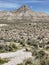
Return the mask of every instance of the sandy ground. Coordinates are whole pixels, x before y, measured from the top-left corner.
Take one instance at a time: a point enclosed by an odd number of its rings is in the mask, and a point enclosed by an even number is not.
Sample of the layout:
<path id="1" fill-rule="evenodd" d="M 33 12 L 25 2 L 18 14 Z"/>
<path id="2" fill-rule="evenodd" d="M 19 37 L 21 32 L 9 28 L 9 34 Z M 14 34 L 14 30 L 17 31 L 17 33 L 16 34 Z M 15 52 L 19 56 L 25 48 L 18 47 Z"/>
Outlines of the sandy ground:
<path id="1" fill-rule="evenodd" d="M 24 49 L 20 50 L 19 50 L 15 52 L 3 53 L 0 54 L 0 58 L 10 58 L 10 61 L 8 63 L 2 64 L 5 65 L 16 65 L 23 62 L 23 60 L 30 58 L 28 57 L 32 57 L 32 56 L 31 52 L 24 52 Z"/>

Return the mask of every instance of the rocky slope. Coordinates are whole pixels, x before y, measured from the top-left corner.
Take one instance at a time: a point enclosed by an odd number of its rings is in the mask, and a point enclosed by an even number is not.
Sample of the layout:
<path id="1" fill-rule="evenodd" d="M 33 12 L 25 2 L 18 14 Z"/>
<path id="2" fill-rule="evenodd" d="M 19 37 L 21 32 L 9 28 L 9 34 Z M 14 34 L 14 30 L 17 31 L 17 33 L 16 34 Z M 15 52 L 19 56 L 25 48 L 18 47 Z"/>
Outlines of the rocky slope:
<path id="1" fill-rule="evenodd" d="M 7 42 L 12 41 L 20 42 L 23 41 L 25 43 L 27 43 L 28 39 L 31 41 L 35 40 L 37 42 L 38 40 L 39 43 L 43 43 L 44 42 L 45 43 L 49 41 L 49 15 L 45 14 L 47 13 L 35 12 L 31 11 L 31 9 L 30 9 L 26 6 L 25 5 L 20 8 L 16 10 L 9 12 L 5 11 L 1 11 L 0 14 L 0 24 L 1 22 L 0 27 L 0 40 L 2 40 L 7 41 L 5 42 L 9 41 Z M 0 41 L 0 43 L 4 43 L 1 41 Z M 8 24 L 7 25 L 7 23 L 8 23 Z"/>

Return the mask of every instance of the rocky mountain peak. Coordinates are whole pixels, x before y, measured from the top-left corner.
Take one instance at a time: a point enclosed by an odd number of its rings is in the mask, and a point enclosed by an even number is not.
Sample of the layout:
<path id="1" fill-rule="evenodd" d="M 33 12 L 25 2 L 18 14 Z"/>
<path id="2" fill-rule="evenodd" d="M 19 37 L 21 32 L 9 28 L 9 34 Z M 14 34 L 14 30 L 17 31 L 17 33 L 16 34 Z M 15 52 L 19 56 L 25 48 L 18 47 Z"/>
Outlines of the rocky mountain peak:
<path id="1" fill-rule="evenodd" d="M 24 5 L 20 8 L 25 11 L 29 10 L 29 7 L 26 5 Z"/>
<path id="2" fill-rule="evenodd" d="M 19 9 L 18 9 L 13 12 L 24 12 L 24 13 L 29 10 L 31 9 L 26 5 L 21 6 Z"/>
<path id="3" fill-rule="evenodd" d="M 18 8 L 17 10 L 14 10 L 10 12 L 7 11 L 7 12 L 0 12 L 0 20 L 1 22 L 4 22 L 4 19 L 6 22 L 8 21 L 8 22 L 14 22 L 15 21 L 15 22 L 18 22 L 16 20 L 21 20 L 22 21 L 22 18 L 23 20 L 29 20 L 31 21 L 34 22 L 34 21 L 41 21 L 42 20 L 42 21 L 45 21 L 46 20 L 46 21 L 49 21 L 49 15 L 47 15 L 46 13 L 42 13 L 42 12 L 35 12 L 31 10 L 30 8 L 27 6 L 26 5 L 21 6 L 20 8 Z M 6 21 L 6 20 L 8 20 Z"/>

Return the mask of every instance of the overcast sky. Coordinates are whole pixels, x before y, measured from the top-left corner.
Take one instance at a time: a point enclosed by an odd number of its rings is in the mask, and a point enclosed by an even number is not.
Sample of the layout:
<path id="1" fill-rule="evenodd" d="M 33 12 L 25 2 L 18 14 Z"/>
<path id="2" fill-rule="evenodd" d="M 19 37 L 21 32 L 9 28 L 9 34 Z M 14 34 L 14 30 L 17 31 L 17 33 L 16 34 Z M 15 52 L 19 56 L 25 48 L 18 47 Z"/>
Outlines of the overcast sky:
<path id="1" fill-rule="evenodd" d="M 45 12 L 49 14 L 49 0 L 0 0 L 0 10 L 10 10 L 8 11 L 12 10 L 17 9 L 23 5 L 27 5 L 29 7 L 34 11 Z"/>

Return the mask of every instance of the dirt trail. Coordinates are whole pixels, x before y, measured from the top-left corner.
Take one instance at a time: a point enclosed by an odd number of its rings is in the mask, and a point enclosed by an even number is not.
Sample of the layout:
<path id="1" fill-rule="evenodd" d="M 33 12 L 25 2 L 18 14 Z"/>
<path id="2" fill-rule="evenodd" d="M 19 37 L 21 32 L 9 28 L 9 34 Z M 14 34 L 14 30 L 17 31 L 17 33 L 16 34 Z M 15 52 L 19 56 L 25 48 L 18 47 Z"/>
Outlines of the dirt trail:
<path id="1" fill-rule="evenodd" d="M 3 53 L 0 54 L 0 57 L 3 58 L 11 58 L 9 62 L 2 65 L 16 65 L 22 62 L 23 62 L 23 60 L 30 58 L 28 57 L 32 57 L 32 56 L 31 52 L 24 52 L 23 48 L 22 50 L 19 50 L 15 52 Z"/>

